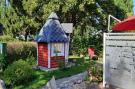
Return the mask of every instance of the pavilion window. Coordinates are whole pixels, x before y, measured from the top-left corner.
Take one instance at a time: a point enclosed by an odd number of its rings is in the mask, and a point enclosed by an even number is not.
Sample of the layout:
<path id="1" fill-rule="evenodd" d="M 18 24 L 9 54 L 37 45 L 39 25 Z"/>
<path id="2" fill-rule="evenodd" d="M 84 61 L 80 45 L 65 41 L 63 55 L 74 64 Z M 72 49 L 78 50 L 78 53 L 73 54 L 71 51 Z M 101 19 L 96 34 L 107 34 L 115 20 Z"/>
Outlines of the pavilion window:
<path id="1" fill-rule="evenodd" d="M 57 56 L 55 55 L 59 56 L 63 56 L 64 54 L 64 44 L 62 43 L 53 43 L 52 46 L 52 56 Z"/>

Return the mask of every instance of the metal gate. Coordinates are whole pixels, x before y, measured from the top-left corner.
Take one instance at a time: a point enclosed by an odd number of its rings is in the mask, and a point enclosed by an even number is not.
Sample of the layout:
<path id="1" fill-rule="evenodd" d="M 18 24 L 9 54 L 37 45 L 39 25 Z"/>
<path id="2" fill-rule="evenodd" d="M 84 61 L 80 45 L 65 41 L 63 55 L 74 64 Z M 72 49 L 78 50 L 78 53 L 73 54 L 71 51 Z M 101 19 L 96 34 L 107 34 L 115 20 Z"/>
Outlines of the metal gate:
<path id="1" fill-rule="evenodd" d="M 104 70 L 103 81 L 104 87 L 106 83 L 107 84 L 119 87 L 119 88 L 128 89 L 135 89 L 135 33 L 104 33 L 104 51 L 103 55 L 104 63 Z"/>

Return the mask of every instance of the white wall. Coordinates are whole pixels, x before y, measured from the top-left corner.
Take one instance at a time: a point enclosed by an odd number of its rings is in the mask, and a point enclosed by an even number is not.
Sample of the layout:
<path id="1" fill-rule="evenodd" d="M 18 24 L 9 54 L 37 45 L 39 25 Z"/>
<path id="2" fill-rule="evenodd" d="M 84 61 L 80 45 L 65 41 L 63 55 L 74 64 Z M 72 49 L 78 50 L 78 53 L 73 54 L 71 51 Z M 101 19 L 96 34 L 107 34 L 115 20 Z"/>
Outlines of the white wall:
<path id="1" fill-rule="evenodd" d="M 104 80 L 104 84 L 106 83 L 110 85 L 112 85 L 125 89 L 135 89 L 135 33 L 105 33 L 104 36 L 104 55 L 103 53 L 104 61 L 104 74 L 103 78 Z"/>

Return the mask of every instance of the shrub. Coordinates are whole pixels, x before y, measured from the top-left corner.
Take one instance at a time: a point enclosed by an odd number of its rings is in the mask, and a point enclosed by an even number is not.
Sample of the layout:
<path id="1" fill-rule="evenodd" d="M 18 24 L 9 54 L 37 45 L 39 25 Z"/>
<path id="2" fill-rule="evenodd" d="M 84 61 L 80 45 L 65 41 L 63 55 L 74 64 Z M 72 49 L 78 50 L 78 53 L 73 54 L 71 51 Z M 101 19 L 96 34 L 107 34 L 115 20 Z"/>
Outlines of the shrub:
<path id="1" fill-rule="evenodd" d="M 94 65 L 95 63 L 95 61 L 90 59 L 89 62 L 90 65 Z"/>
<path id="2" fill-rule="evenodd" d="M 36 60 L 37 57 L 37 54 L 36 43 L 32 42 L 9 42 L 11 43 L 7 43 L 7 54 L 8 64 L 10 64 L 14 61 L 17 61 L 19 59 L 25 59 L 29 57 L 29 56 L 33 56 Z"/>
<path id="3" fill-rule="evenodd" d="M 36 62 L 35 58 L 31 55 L 27 58 L 26 57 L 26 61 L 30 64 L 29 65 L 33 66 L 37 63 Z"/>
<path id="4" fill-rule="evenodd" d="M 91 58 L 94 60 L 98 60 L 98 56 L 96 55 Z"/>
<path id="5" fill-rule="evenodd" d="M 59 56 L 58 57 L 56 53 L 56 57 L 55 55 L 57 63 L 60 70 L 66 69 L 65 68 L 65 63 Z"/>
<path id="6" fill-rule="evenodd" d="M 103 71 L 102 66 L 96 65 L 96 64 L 92 66 L 88 69 L 88 73 L 89 79 L 91 82 L 101 82 L 103 79 Z"/>
<path id="7" fill-rule="evenodd" d="M 57 59 L 57 63 L 60 70 L 66 69 L 65 68 L 65 62 L 62 60 L 61 59 Z"/>
<path id="8" fill-rule="evenodd" d="M 0 72 L 0 79 L 4 80 L 3 79 L 3 72 Z"/>
<path id="9" fill-rule="evenodd" d="M 12 37 L 7 35 L 2 35 L 4 36 L 0 36 L 0 42 L 5 42 L 14 41 L 16 40 Z"/>
<path id="10" fill-rule="evenodd" d="M 76 65 L 79 65 L 84 64 L 84 58 L 78 58 L 76 61 Z"/>
<path id="11" fill-rule="evenodd" d="M 34 74 L 33 72 L 34 72 L 30 65 L 25 61 L 21 60 L 17 61 L 16 60 L 13 64 L 9 65 L 5 71 L 4 72 L 4 79 L 7 85 L 9 85 L 13 87 L 15 85 L 22 84 L 29 81 L 29 80 L 33 78 Z"/>
<path id="12" fill-rule="evenodd" d="M 3 70 L 6 65 L 6 60 L 4 55 L 0 55 L 0 72 L 3 71 Z"/>

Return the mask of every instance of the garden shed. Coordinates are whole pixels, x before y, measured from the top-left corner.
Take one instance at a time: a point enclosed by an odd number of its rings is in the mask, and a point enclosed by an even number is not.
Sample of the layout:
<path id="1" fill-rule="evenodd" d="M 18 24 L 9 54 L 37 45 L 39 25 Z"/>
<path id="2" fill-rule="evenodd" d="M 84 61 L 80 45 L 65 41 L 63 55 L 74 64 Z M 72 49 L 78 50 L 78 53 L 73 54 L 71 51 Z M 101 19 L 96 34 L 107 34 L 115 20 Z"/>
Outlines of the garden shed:
<path id="1" fill-rule="evenodd" d="M 57 58 L 58 56 L 64 63 L 64 65 L 67 61 L 68 63 L 68 56 L 69 42 L 69 38 L 66 34 L 61 24 L 60 24 L 58 16 L 57 17 L 56 13 L 52 12 L 50 16 L 49 16 L 47 21 L 42 28 L 39 33 L 39 35 L 38 35 L 36 40 L 38 45 L 37 50 L 37 54 L 38 60 L 37 62 L 38 66 L 44 67 L 47 68 L 56 68 L 58 67 Z"/>

